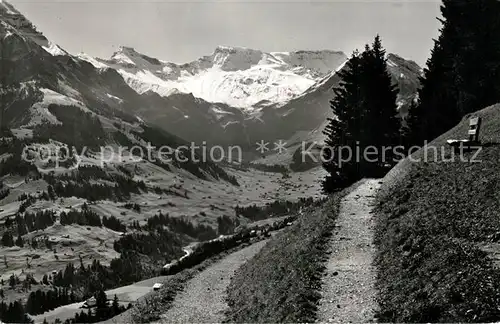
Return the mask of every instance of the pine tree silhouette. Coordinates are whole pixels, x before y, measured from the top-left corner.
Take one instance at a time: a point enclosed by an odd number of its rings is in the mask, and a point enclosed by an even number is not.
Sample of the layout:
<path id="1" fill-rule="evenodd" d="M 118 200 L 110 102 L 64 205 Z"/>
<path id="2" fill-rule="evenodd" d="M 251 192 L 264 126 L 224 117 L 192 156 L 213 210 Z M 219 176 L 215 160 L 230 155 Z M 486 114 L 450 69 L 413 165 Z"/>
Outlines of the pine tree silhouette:
<path id="1" fill-rule="evenodd" d="M 328 119 L 329 123 L 323 133 L 326 137 L 325 144 L 329 149 L 324 150 L 322 158 L 324 162 L 323 166 L 329 174 L 323 182 L 323 191 L 330 192 L 347 184 L 355 170 L 354 164 L 344 165 L 339 165 L 335 152 L 337 147 L 344 146 L 353 147 L 361 136 L 362 103 L 361 88 L 362 73 L 361 72 L 361 60 L 359 52 L 355 51 L 346 65 L 345 69 L 339 72 L 339 76 L 342 80 L 339 87 L 334 88 L 335 97 L 330 102 L 334 117 Z"/>
<path id="2" fill-rule="evenodd" d="M 500 32 L 500 2 L 496 0 L 478 0 L 474 1 L 460 0 L 444 0 L 441 9 L 443 26 L 439 38 L 436 40 L 421 81 L 421 88 L 419 92 L 419 105 L 410 112 L 413 116 L 413 125 L 409 125 L 415 144 L 422 144 L 424 140 L 430 140 L 438 136 L 453 126 L 465 115 L 496 103 L 500 101 L 500 40 L 498 36 Z"/>
<path id="3" fill-rule="evenodd" d="M 398 91 L 397 87 L 392 84 L 391 76 L 387 68 L 386 52 L 382 46 L 381 37 L 377 35 L 372 45 L 371 49 L 367 46 L 363 55 L 362 66 L 363 64 L 363 91 L 366 117 L 362 126 L 366 137 L 360 139 L 361 144 L 366 147 L 368 145 L 374 146 L 378 148 L 387 147 L 394 147 L 400 144 L 400 137 L 401 121 L 397 109 L 397 103 L 396 103 Z M 391 149 L 384 158 L 382 155 L 377 163 L 365 163 L 367 168 L 374 172 L 373 176 L 378 176 L 378 169 L 382 170 L 385 164 L 394 164 L 394 163 Z M 372 176 L 366 172 L 365 171 L 365 175 Z"/>
<path id="4" fill-rule="evenodd" d="M 335 98 L 330 102 L 334 117 L 328 119 L 329 123 L 324 132 L 326 136 L 325 144 L 327 148 L 323 150 L 323 166 L 329 174 L 323 182 L 323 191 L 331 192 L 344 187 L 363 177 L 382 176 L 395 161 L 391 154 L 392 150 L 381 155 L 383 147 L 394 147 L 400 144 L 401 138 L 400 132 L 401 124 L 398 114 L 396 101 L 398 91 L 392 84 L 390 75 L 387 69 L 387 59 L 381 42 L 381 38 L 377 35 L 372 46 L 366 45 L 364 53 L 354 52 L 346 66 L 339 74 L 341 81 L 338 87 L 334 89 Z M 377 147 L 378 156 L 366 158 L 363 153 L 368 146 Z M 350 148 L 350 153 L 345 157 L 346 148 Z M 340 158 L 345 162 L 339 163 Z M 361 153 L 357 155 L 358 149 Z"/>

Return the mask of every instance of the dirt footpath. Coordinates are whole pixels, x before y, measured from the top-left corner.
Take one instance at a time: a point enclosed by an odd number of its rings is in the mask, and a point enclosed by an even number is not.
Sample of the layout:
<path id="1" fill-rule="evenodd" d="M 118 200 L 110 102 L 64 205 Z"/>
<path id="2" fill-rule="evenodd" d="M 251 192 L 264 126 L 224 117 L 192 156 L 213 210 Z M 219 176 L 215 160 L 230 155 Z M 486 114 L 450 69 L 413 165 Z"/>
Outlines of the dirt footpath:
<path id="1" fill-rule="evenodd" d="M 237 269 L 256 254 L 267 243 L 267 239 L 251 245 L 229 255 L 223 259 L 205 269 L 189 281 L 185 289 L 175 299 L 171 308 L 163 315 L 158 323 L 173 323 L 177 322 L 188 323 L 216 323 L 224 320 L 224 312 L 228 306 L 226 302 L 226 291 L 232 277 Z"/>
<path id="2" fill-rule="evenodd" d="M 331 254 L 327 264 L 326 274 L 323 280 L 322 297 L 318 311 L 318 322 L 324 322 L 361 323 L 375 321 L 374 316 L 377 309 L 375 297 L 375 280 L 376 272 L 373 264 L 375 249 L 373 242 L 373 231 L 374 223 L 371 212 L 376 190 L 380 187 L 379 180 L 366 180 L 342 200 L 340 212 L 335 230 L 331 243 Z"/>

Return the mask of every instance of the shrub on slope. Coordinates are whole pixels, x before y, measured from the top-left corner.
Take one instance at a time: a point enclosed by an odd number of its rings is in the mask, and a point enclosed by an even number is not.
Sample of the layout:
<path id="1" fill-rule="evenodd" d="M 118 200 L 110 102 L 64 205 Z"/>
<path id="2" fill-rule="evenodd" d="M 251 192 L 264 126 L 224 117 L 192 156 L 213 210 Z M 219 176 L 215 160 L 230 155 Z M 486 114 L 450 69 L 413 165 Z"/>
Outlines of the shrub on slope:
<path id="1" fill-rule="evenodd" d="M 446 139 L 458 139 L 467 137 L 468 118 L 464 119 L 460 124 L 431 143 L 439 149 L 437 161 L 419 162 L 402 161 L 386 177 L 386 183 L 378 198 L 379 203 L 376 231 L 379 301 L 381 309 L 378 320 L 385 322 L 475 322 L 498 321 L 500 317 L 500 272 L 483 248 L 487 244 L 494 244 L 500 239 L 500 176 L 499 170 L 500 144 L 500 106 L 496 105 L 474 114 L 483 117 L 481 139 L 485 146 L 475 159 L 483 161 L 478 163 L 460 161 L 448 162 L 444 160 L 452 157 L 453 152 L 445 143 Z M 424 151 L 414 153 L 413 158 L 423 157 Z M 471 152 L 463 155 L 469 158 L 475 153 Z"/>
<path id="2" fill-rule="evenodd" d="M 322 206 L 308 210 L 300 217 L 294 225 L 272 239 L 255 257 L 240 268 L 232 279 L 228 292 L 228 302 L 229 308 L 226 314 L 228 322 L 297 322 L 312 321 L 315 317 L 316 306 L 320 296 L 319 292 L 324 265 L 327 257 L 327 250 L 329 238 L 333 231 L 340 204 L 340 198 L 346 193 L 338 193 Z"/>

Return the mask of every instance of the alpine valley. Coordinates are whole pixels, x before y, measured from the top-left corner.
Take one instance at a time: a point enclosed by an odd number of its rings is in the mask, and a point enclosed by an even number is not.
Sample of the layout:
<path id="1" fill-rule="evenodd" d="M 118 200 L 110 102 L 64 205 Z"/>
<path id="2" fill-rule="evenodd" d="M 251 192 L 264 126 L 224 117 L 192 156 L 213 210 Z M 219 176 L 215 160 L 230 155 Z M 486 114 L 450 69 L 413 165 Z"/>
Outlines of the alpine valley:
<path id="1" fill-rule="evenodd" d="M 164 265 L 183 256 L 196 243 L 236 233 L 238 229 L 265 225 L 272 219 L 282 218 L 322 199 L 319 180 L 325 174 L 318 164 L 305 168 L 290 167 L 301 142 L 322 144 L 326 119 L 332 115 L 329 103 L 340 80 L 337 73 L 344 68 L 348 55 L 334 50 L 306 50 L 286 52 L 269 52 L 241 47 L 219 46 L 210 54 L 181 65 L 168 62 L 168 58 L 154 58 L 124 45 L 108 59 L 93 57 L 84 53 L 70 53 L 48 39 L 25 16 L 4 0 L 0 0 L 0 91 L 2 107 L 0 149 L 0 246 L 0 275 L 6 303 L 21 299 L 34 322 L 65 320 L 74 317 L 82 303 L 99 289 L 120 289 L 120 303 L 133 302 L 142 296 L 134 283 L 154 277 Z M 238 164 L 228 160 L 199 162 L 191 156 L 166 163 L 138 158 L 126 148 L 167 145 L 175 148 L 191 142 L 207 146 L 241 146 L 245 160 Z M 418 65 L 395 54 L 388 54 L 388 65 L 394 85 L 399 88 L 398 102 L 400 115 L 404 117 L 416 95 L 422 70 Z M 71 290 L 71 300 L 40 309 L 29 295 L 36 291 L 47 292 L 56 286 Z M 100 148 L 105 146 L 125 148 L 118 157 L 103 156 Z M 268 155 L 256 152 L 256 142 L 270 142 Z M 83 267 L 70 280 L 68 266 L 74 263 Z M 284 152 L 274 152 L 272 144 L 280 140 L 286 143 Z M 54 164 L 66 147 L 69 157 L 64 164 Z M 48 146 L 49 156 L 41 154 Z M 152 150 L 153 157 L 161 153 Z"/>

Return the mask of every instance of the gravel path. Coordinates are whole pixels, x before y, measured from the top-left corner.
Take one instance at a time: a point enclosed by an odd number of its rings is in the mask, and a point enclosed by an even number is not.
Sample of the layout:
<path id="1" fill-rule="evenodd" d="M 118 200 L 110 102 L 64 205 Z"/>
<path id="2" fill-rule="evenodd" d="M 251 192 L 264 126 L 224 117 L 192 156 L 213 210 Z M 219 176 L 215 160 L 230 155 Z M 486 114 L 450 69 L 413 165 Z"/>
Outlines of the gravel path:
<path id="1" fill-rule="evenodd" d="M 166 313 L 161 316 L 163 318 L 157 323 L 170 323 L 174 322 L 191 323 L 214 323 L 224 321 L 224 312 L 228 306 L 226 302 L 226 292 L 231 278 L 239 267 L 259 252 L 262 247 L 268 242 L 264 240 L 233 253 L 205 269 L 192 279 L 188 283 L 185 289 L 176 298 L 172 306 Z"/>
<path id="2" fill-rule="evenodd" d="M 337 223 L 336 232 L 333 236 L 331 244 L 331 255 L 327 264 L 327 268 L 322 287 L 322 296 L 318 311 L 318 321 L 322 322 L 357 323 L 375 322 L 374 316 L 377 309 L 375 297 L 375 269 L 373 265 L 375 250 L 373 243 L 373 223 L 371 211 L 376 190 L 380 187 L 379 180 L 367 180 L 343 199 Z"/>

